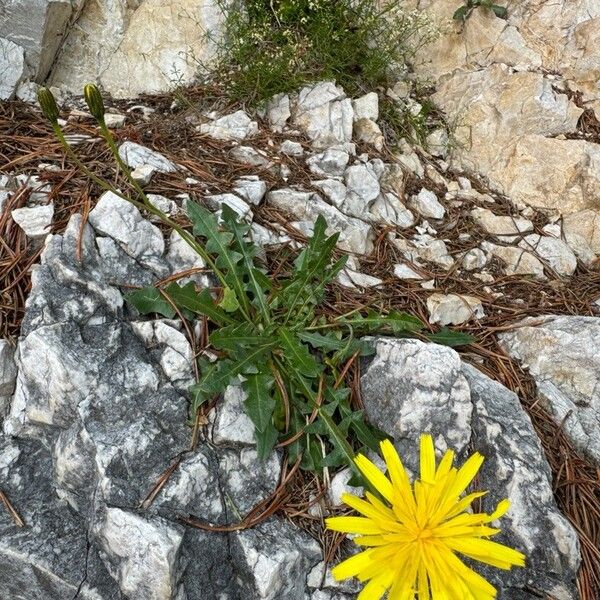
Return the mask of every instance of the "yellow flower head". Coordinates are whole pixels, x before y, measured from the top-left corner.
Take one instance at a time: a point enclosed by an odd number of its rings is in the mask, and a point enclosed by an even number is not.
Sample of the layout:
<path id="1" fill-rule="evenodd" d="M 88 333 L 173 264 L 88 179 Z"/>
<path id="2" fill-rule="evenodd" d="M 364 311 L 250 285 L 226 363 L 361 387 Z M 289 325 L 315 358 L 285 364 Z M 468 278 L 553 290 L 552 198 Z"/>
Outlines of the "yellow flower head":
<path id="1" fill-rule="evenodd" d="M 502 500 L 492 514 L 466 512 L 473 501 L 487 492 L 476 492 L 461 497 L 481 467 L 484 457 L 477 453 L 471 456 L 459 470 L 453 467 L 454 453 L 450 450 L 446 452 L 440 463 L 436 465 L 434 445 L 430 435 L 422 435 L 420 445 L 420 479 L 411 487 L 409 477 L 392 443 L 388 440 L 381 442 L 381 450 L 387 466 L 387 477 L 366 456 L 358 455 L 355 460 L 356 465 L 384 501 L 367 491 L 365 500 L 347 493 L 342 496 L 342 501 L 362 515 L 334 517 L 325 520 L 330 530 L 355 534 L 354 543 L 367 549 L 344 561 L 332 570 L 334 577 L 339 580 L 355 577 L 366 583 L 357 600 L 379 600 L 388 592 L 388 600 L 413 600 L 417 594 L 419 600 L 491 600 L 496 597 L 496 589 L 484 578 L 469 568 L 457 557 L 456 553 L 501 569 L 509 569 L 513 566 L 525 566 L 525 556 L 517 551 L 487 539 L 501 531 L 487 525 L 507 513 L 509 500 Z"/>

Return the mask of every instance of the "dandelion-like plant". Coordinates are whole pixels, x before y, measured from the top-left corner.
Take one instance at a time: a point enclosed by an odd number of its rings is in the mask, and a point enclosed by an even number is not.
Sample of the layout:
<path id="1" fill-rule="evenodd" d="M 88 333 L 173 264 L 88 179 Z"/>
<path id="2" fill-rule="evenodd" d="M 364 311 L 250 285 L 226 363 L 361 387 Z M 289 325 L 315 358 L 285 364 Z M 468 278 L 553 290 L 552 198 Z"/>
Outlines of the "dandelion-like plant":
<path id="1" fill-rule="evenodd" d="M 466 512 L 472 502 L 487 492 L 463 494 L 478 472 L 485 458 L 478 453 L 473 454 L 460 469 L 453 467 L 454 451 L 448 450 L 437 466 L 433 441 L 430 435 L 422 435 L 420 443 L 420 478 L 411 486 L 409 477 L 392 443 L 388 440 L 381 442 L 381 451 L 387 466 L 387 476 L 362 454 L 355 458 L 356 466 L 382 499 L 367 490 L 365 500 L 350 494 L 343 494 L 342 501 L 362 515 L 327 518 L 327 527 L 332 530 L 356 535 L 353 542 L 366 549 L 333 568 L 333 576 L 339 580 L 355 577 L 366 583 L 357 600 L 379 600 L 388 592 L 388 600 L 413 600 L 417 594 L 419 600 L 491 600 L 496 597 L 496 589 L 485 579 L 462 562 L 456 553 L 507 571 L 514 566 L 525 566 L 525 557 L 522 553 L 488 539 L 501 531 L 488 525 L 505 514 L 510 505 L 508 500 L 502 500 L 492 514 Z"/>

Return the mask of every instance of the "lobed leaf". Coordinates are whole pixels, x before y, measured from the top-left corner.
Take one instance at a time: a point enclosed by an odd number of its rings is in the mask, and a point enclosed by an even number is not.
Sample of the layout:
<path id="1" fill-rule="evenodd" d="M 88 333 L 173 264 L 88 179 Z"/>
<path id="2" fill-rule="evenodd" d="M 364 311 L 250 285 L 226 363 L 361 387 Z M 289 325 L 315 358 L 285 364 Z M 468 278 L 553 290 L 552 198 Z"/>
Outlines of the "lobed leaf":
<path id="1" fill-rule="evenodd" d="M 142 314 L 158 313 L 167 318 L 172 319 L 176 314 L 176 312 L 169 302 L 164 297 L 158 289 L 154 287 L 147 287 L 125 295 L 126 300 L 131 304 Z"/>

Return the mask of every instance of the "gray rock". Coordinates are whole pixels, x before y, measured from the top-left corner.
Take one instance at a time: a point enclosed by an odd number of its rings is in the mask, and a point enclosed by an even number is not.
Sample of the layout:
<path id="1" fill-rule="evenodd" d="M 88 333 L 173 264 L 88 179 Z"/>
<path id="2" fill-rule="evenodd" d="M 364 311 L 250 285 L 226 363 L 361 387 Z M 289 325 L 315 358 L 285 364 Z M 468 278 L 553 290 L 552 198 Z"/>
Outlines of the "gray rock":
<path id="1" fill-rule="evenodd" d="M 15 94 L 20 83 L 25 76 L 27 71 L 24 49 L 20 46 L 7 39 L 0 37 L 0 100 L 7 100 L 12 99 Z"/>
<path id="2" fill-rule="evenodd" d="M 353 113 L 351 100 L 346 98 L 344 92 L 332 82 L 322 82 L 310 87 L 303 88 L 299 93 L 297 103 L 292 112 L 293 124 L 305 132 L 312 141 L 314 147 L 321 149 L 340 143 L 352 141 Z"/>
<path id="3" fill-rule="evenodd" d="M 2 3 L 2 18 L 0 22 L 0 36 L 8 39 L 22 47 L 25 52 L 26 61 L 31 71 L 31 76 L 41 82 L 46 78 L 62 42 L 67 25 L 75 7 L 70 0 L 28 0 L 26 6 L 21 2 Z M 4 80 L 0 69 L 0 81 Z"/>
<path id="4" fill-rule="evenodd" d="M 275 518 L 251 531 L 225 535 L 186 529 L 176 521 L 178 515 L 192 514 L 216 524 L 237 522 L 253 505 L 272 494 L 279 478 L 280 457 L 275 453 L 265 462 L 259 462 L 253 444 L 223 443 L 218 450 L 200 440 L 195 451 L 189 452 L 190 431 L 185 424 L 188 400 L 177 391 L 191 375 L 191 350 L 175 321 L 127 321 L 118 289 L 111 284 L 113 265 L 105 266 L 91 228 L 77 215 L 72 218 L 64 235 L 51 236 L 36 271 L 17 357 L 18 375 L 14 397 L 0 439 L 0 487 L 9 497 L 29 527 L 17 529 L 8 512 L 0 509 L 0 586 L 13 598 L 40 600 L 142 598 L 201 600 L 208 598 L 303 598 L 306 574 L 320 558 L 319 546 L 306 534 Z M 142 278 L 153 274 L 135 261 L 124 270 Z M 172 472 L 152 502 L 149 495 L 172 466 Z M 81 230 L 81 259 L 77 250 Z"/>
<path id="5" fill-rule="evenodd" d="M 486 255 L 480 248 L 475 248 L 468 251 L 464 256 L 462 260 L 462 266 L 465 270 L 470 271 L 477 270 L 482 268 L 486 265 L 488 260 Z"/>
<path id="6" fill-rule="evenodd" d="M 350 154 L 345 146 L 333 146 L 320 153 L 313 155 L 306 160 L 310 170 L 318 176 L 327 177 L 341 177 L 344 173 L 350 158 Z"/>
<path id="7" fill-rule="evenodd" d="M 130 168 L 135 169 L 144 166 L 152 167 L 155 171 L 163 173 L 169 173 L 177 171 L 177 166 L 159 153 L 134 142 L 126 141 L 119 148 L 119 154 L 121 158 Z"/>
<path id="8" fill-rule="evenodd" d="M 426 218 L 438 219 L 438 220 L 443 218 L 446 212 L 444 207 L 440 203 L 434 193 L 424 188 L 422 188 L 420 192 L 412 198 L 412 206 L 420 215 Z"/>
<path id="9" fill-rule="evenodd" d="M 272 519 L 256 527 L 237 533 L 234 539 L 231 550 L 238 569 L 238 576 L 241 581 L 240 591 L 243 597 L 255 600 L 304 600 L 306 577 L 309 569 L 321 559 L 319 545 L 306 534 L 288 523 Z"/>
<path id="10" fill-rule="evenodd" d="M 269 167 L 273 165 L 269 160 L 264 152 L 255 149 L 249 146 L 236 146 L 231 151 L 231 155 L 238 161 L 244 164 L 260 167 Z"/>
<path id="11" fill-rule="evenodd" d="M 377 121 L 379 117 L 379 111 L 378 96 L 376 92 L 370 92 L 359 98 L 352 101 L 353 111 L 354 109 L 354 120 L 357 121 L 361 119 L 369 119 L 373 121 Z"/>
<path id="12" fill-rule="evenodd" d="M 53 468 L 50 452 L 38 440 L 9 440 L 0 433 L 0 486 L 25 524 L 22 528 L 16 527 L 13 518 L 2 506 L 0 512 L 0 554 L 2 565 L 0 572 L 0 588 L 4 597 L 13 600 L 61 600 L 78 597 L 82 600 L 108 600 L 121 597 L 118 586 L 110 576 L 98 554 L 97 549 L 89 544 L 88 526 L 83 516 L 76 513 L 56 495 L 52 478 Z"/>
<path id="13" fill-rule="evenodd" d="M 259 205 L 264 197 L 267 189 L 267 184 L 256 176 L 245 176 L 235 181 L 235 186 L 233 191 L 248 202 L 254 205 Z"/>
<path id="14" fill-rule="evenodd" d="M 221 489 L 230 513 L 236 516 L 236 521 L 242 518 L 259 503 L 272 495 L 278 483 L 281 469 L 279 453 L 274 452 L 265 460 L 259 459 L 255 448 L 251 447 L 237 449 L 220 448 L 217 455 L 221 482 Z"/>
<path id="15" fill-rule="evenodd" d="M 396 226 L 400 228 L 406 228 L 411 227 L 415 224 L 415 219 L 413 214 L 401 201 L 396 194 L 389 192 L 383 192 L 378 197 L 369 208 L 369 212 L 374 222 L 383 223 Z"/>
<path id="16" fill-rule="evenodd" d="M 12 218 L 25 233 L 29 237 L 35 239 L 43 238 L 49 234 L 54 212 L 54 204 L 50 204 L 43 206 L 25 207 L 14 209 L 11 213 Z"/>
<path id="17" fill-rule="evenodd" d="M 522 248 L 532 252 L 548 264 L 548 266 L 560 276 L 571 276 L 575 271 L 577 267 L 577 259 L 574 253 L 565 242 L 558 238 L 547 236 L 541 236 L 537 234 L 529 234 L 518 244 Z"/>
<path id="18" fill-rule="evenodd" d="M 367 254 L 372 248 L 371 237 L 372 233 L 369 225 L 361 220 L 347 216 L 334 207 L 326 203 L 315 193 L 299 191 L 289 188 L 269 192 L 266 196 L 270 204 L 293 215 L 298 221 L 292 224 L 306 234 L 311 232 L 315 221 L 318 215 L 322 215 L 327 221 L 329 234 L 340 232 L 338 245 L 341 249 L 360 254 Z"/>
<path id="19" fill-rule="evenodd" d="M 545 279 L 544 268 L 543 264 L 532 253 L 517 247 L 511 246 L 502 246 L 485 241 L 481 243 L 481 249 L 489 255 L 499 258 L 505 264 L 505 271 L 507 275 L 531 275 L 539 279 Z"/>
<path id="20" fill-rule="evenodd" d="M 438 323 L 443 326 L 452 324 L 456 325 L 461 324 L 472 319 L 477 319 L 484 316 L 484 311 L 481 301 L 477 298 L 469 295 L 447 294 L 448 295 L 436 293 L 427 298 L 427 306 L 430 317 L 429 318 L 429 323 Z"/>
<path id="21" fill-rule="evenodd" d="M 206 200 L 209 207 L 218 212 L 222 207 L 222 205 L 226 205 L 230 208 L 242 219 L 252 220 L 252 211 L 248 203 L 238 196 L 231 193 L 223 193 L 225 194 L 212 195 L 206 196 Z"/>
<path id="22" fill-rule="evenodd" d="M 490 490 L 483 503 L 484 510 L 492 511 L 498 501 L 508 497 L 511 501 L 511 509 L 501 521 L 502 533 L 497 540 L 525 552 L 528 566 L 507 572 L 480 566 L 475 568 L 499 589 L 498 599 L 533 598 L 526 590 L 527 586 L 558 598 L 577 599 L 575 579 L 579 563 L 579 548 L 576 533 L 556 507 L 552 492 L 551 473 L 529 418 L 523 410 L 516 395 L 460 360 L 455 350 L 414 340 L 397 340 L 381 338 L 377 340 L 375 357 L 366 367 L 361 381 L 362 397 L 368 417 L 376 425 L 392 436 L 405 464 L 414 474 L 418 469 L 418 439 L 423 432 L 431 432 L 439 452 L 454 448 L 460 463 L 475 450 L 487 457 L 478 478 L 477 489 Z"/>
<path id="23" fill-rule="evenodd" d="M 535 379 L 538 391 L 548 412 L 561 427 L 576 448 L 596 463 L 600 465 L 600 353 L 598 349 L 600 338 L 600 318 L 590 317 L 550 316 L 546 317 L 526 319 L 512 331 L 502 333 L 499 337 L 501 344 L 511 357 L 522 363 Z"/>
<path id="24" fill-rule="evenodd" d="M 280 147 L 281 152 L 289 156 L 296 156 L 296 157 L 304 155 L 304 151 L 303 146 L 299 142 L 295 142 L 291 140 L 285 140 Z"/>
<path id="25" fill-rule="evenodd" d="M 115 240 L 126 253 L 141 264 L 156 269 L 161 262 L 165 247 L 161 231 L 142 216 L 138 208 L 111 192 L 105 192 L 89 214 L 89 221 L 96 231 Z"/>
<path id="26" fill-rule="evenodd" d="M 2 421 L 9 406 L 10 399 L 14 391 L 17 373 L 14 358 L 15 351 L 14 346 L 8 340 L 0 339 L 0 426 L 2 425 Z"/>
<path id="27" fill-rule="evenodd" d="M 475 222 L 488 233 L 506 241 L 510 241 L 516 236 L 522 233 L 532 232 L 533 228 L 532 222 L 520 216 L 499 216 L 494 214 L 491 210 L 482 208 L 475 208 L 470 213 Z"/>
<path id="28" fill-rule="evenodd" d="M 277 94 L 267 103 L 266 110 L 266 116 L 273 130 L 279 132 L 283 131 L 286 124 L 291 115 L 290 106 L 290 97 L 286 94 Z"/>
<path id="29" fill-rule="evenodd" d="M 103 322 L 122 314 L 123 300 L 120 291 L 107 282 L 112 280 L 105 270 L 95 242 L 92 228 L 88 225 L 82 228 L 80 215 L 76 215 L 71 218 L 63 236 L 55 235 L 48 238 L 41 260 L 41 264 L 35 266 L 32 272 L 32 290 L 27 301 L 27 308 L 21 332 L 24 336 L 34 329 L 43 325 L 70 322 L 83 325 Z M 135 272 L 141 279 L 148 278 L 148 274 L 138 264 L 134 264 Z M 81 231 L 81 260 L 75 251 Z"/>
<path id="30" fill-rule="evenodd" d="M 236 112 L 222 117 L 210 123 L 200 125 L 200 132 L 208 135 L 216 139 L 225 141 L 242 140 L 249 136 L 254 135 L 258 132 L 258 124 L 249 117 L 242 109 Z"/>

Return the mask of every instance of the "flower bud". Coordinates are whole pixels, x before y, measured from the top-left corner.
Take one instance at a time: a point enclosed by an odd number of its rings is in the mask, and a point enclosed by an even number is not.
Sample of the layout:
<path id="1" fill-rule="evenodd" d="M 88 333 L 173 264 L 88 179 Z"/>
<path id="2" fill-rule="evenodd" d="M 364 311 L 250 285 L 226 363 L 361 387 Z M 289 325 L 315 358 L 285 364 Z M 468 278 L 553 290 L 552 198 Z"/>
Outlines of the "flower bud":
<path id="1" fill-rule="evenodd" d="M 38 91 L 37 96 L 43 115 L 53 124 L 57 122 L 59 115 L 59 110 L 52 92 L 48 88 L 42 87 Z"/>
<path id="2" fill-rule="evenodd" d="M 84 88 L 84 97 L 91 114 L 99 122 L 104 122 L 105 109 L 101 93 L 96 85 L 92 84 L 87 84 Z"/>

